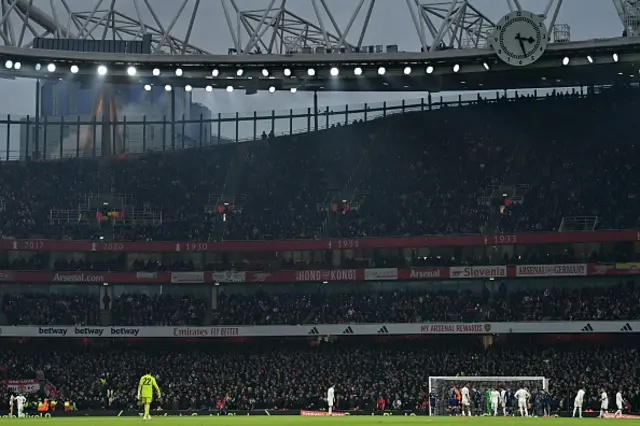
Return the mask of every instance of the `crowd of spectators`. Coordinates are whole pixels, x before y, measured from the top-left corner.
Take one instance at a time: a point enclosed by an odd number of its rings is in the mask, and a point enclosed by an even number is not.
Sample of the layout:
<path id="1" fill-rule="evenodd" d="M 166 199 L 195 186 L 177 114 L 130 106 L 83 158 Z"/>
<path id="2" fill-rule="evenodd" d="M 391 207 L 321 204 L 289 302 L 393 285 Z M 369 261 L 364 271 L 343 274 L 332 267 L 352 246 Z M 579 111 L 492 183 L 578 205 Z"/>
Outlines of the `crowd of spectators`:
<path id="1" fill-rule="evenodd" d="M 113 324 L 129 326 L 140 326 L 203 325 L 203 321 L 208 308 L 206 299 L 188 294 L 176 295 L 162 294 L 155 296 L 151 296 L 143 294 L 123 294 L 116 298 L 113 304 Z"/>
<path id="2" fill-rule="evenodd" d="M 599 407 L 599 391 L 602 386 L 612 395 L 620 388 L 628 400 L 638 407 L 637 363 L 638 351 L 636 345 L 611 342 L 607 346 L 593 343 L 552 344 L 516 338 L 484 348 L 475 340 L 441 339 L 380 342 L 348 338 L 332 343 L 318 343 L 311 345 L 305 341 L 259 341 L 240 344 L 167 342 L 158 343 L 92 342 L 80 345 L 76 343 L 7 345 L 0 353 L 0 376 L 13 379 L 33 377 L 35 371 L 41 371 L 64 398 L 74 401 L 80 410 L 108 407 L 115 409 L 137 408 L 136 393 L 139 378 L 147 368 L 151 368 L 163 393 L 162 409 L 215 409 L 221 400 L 227 409 L 324 409 L 326 389 L 335 384 L 338 410 L 360 409 L 374 411 L 378 400 L 383 397 L 389 409 L 397 400 L 401 409 L 423 409 L 422 404 L 428 397 L 428 376 L 519 376 L 523 374 L 549 377 L 554 411 L 569 411 L 576 392 L 582 385 L 586 387 L 585 409 Z M 113 391 L 113 397 L 107 398 L 108 390 Z M 106 385 L 99 380 L 106 377 Z"/>
<path id="3" fill-rule="evenodd" d="M 284 324 L 295 325 L 309 322 L 310 318 L 319 302 L 325 298 L 322 294 L 313 295 L 309 294 L 292 294 L 288 293 L 270 294 L 260 291 L 254 294 L 230 294 L 222 293 L 218 299 L 218 309 L 214 311 L 212 322 L 216 325 L 235 325 L 239 324 L 258 325 Z"/>
<path id="4" fill-rule="evenodd" d="M 468 291 L 434 291 L 430 292 L 394 291 L 395 292 L 349 293 L 333 294 L 325 296 L 322 300 L 313 318 L 313 323 L 379 323 L 390 322 L 407 323 L 437 321 L 456 322 L 472 322 L 484 320 L 486 299 L 485 293 L 476 293 Z"/>
<path id="5" fill-rule="evenodd" d="M 336 214 L 332 234 L 338 237 L 353 237 L 465 233 L 479 233 L 484 231 L 489 215 L 489 208 L 476 201 L 487 185 L 500 183 L 512 157 L 513 141 L 505 127 L 517 129 L 517 124 L 509 120 L 501 121 L 502 130 L 498 133 L 492 130 L 499 116 L 505 115 L 502 105 L 480 105 L 464 108 L 443 109 L 430 114 L 416 114 L 406 115 L 370 124 L 372 139 L 367 158 L 360 171 L 358 189 L 368 194 L 362 204 L 344 214 L 341 210 Z"/>
<path id="6" fill-rule="evenodd" d="M 0 297 L 2 301 L 0 313 L 5 315 L 7 325 L 102 325 L 100 319 L 100 301 L 97 294 L 59 293 L 50 292 L 45 294 L 35 293 L 6 293 Z M 123 294 L 106 303 L 112 312 L 111 324 L 127 326 L 161 326 L 184 325 L 202 325 L 208 309 L 206 299 L 189 294 L 148 296 L 143 294 Z"/>
<path id="7" fill-rule="evenodd" d="M 346 291 L 337 284 L 324 291 L 313 284 L 298 284 L 296 289 L 287 287 L 271 291 L 266 287 L 251 290 L 250 284 L 243 287 L 241 292 L 233 291 L 241 284 L 234 284 L 227 289 L 220 285 L 216 305 L 186 288 L 179 294 L 161 294 L 151 295 L 136 293 L 122 294 L 101 305 L 97 293 L 92 296 L 70 293 L 32 294 L 4 293 L 0 312 L 5 314 L 9 325 L 97 325 L 100 306 L 112 310 L 111 324 L 131 326 L 212 325 L 250 325 L 370 323 L 519 321 L 634 320 L 640 317 L 640 310 L 634 301 L 640 300 L 640 289 L 633 280 L 622 282 L 594 278 L 581 280 L 581 285 L 577 287 L 575 279 L 567 278 L 545 286 L 536 281 L 498 283 L 470 290 L 465 287 L 454 289 L 434 284 L 428 288 L 400 283 L 385 284 L 385 289 L 375 289 L 364 284 L 353 284 L 351 291 Z"/>
<path id="8" fill-rule="evenodd" d="M 504 297 L 494 298 L 489 305 L 487 319 L 493 321 L 515 321 L 590 320 L 594 321 L 605 320 L 634 320 L 640 317 L 640 306 L 636 301 L 640 300 L 640 289 L 632 283 L 623 283 L 607 288 L 551 288 L 534 290 L 522 290 L 511 293 L 506 293 Z"/>
<path id="9" fill-rule="evenodd" d="M 522 162 L 514 170 L 517 182 L 530 186 L 523 204 L 512 204 L 502 216 L 501 228 L 505 231 L 556 230 L 562 217 L 598 216 L 598 228 L 634 228 L 638 226 L 638 186 L 634 179 L 638 167 L 632 159 L 636 156 L 640 147 L 633 142 L 632 129 L 623 125 L 610 126 L 605 123 L 617 123 L 625 118 L 638 102 L 634 92 L 617 92 L 600 99 L 596 97 L 581 99 L 571 97 L 551 99 L 547 102 L 527 106 L 526 112 L 514 105 L 513 114 L 527 114 L 534 117 L 544 116 L 544 126 L 522 126 L 531 143 L 519 145 Z M 605 108 L 599 108 L 603 99 L 607 102 Z M 580 141 L 580 148 L 576 150 L 576 141 Z"/>
<path id="10" fill-rule="evenodd" d="M 523 321 L 634 320 L 640 317 L 640 310 L 634 300 L 640 300 L 640 288 L 632 281 L 614 284 L 592 281 L 578 288 L 570 278 L 564 285 L 559 280 L 556 286 L 526 288 L 527 284 L 510 287 L 507 282 L 492 289 L 485 287 L 481 291 L 403 288 L 402 285 L 392 286 L 386 291 L 362 291 L 318 293 L 300 293 L 272 294 L 261 292 L 255 295 L 235 294 L 227 296 L 223 294 L 219 299 L 219 311 L 216 316 L 216 324 L 226 325 L 241 324 L 259 325 L 312 323 L 319 324 L 370 323 Z"/>
<path id="11" fill-rule="evenodd" d="M 99 305 L 97 299 L 83 294 L 65 293 L 50 293 L 46 294 L 30 293 L 6 293 L 2 298 L 2 310 L 9 325 L 99 325 Z"/>
<path id="12" fill-rule="evenodd" d="M 409 113 L 310 133 L 214 147 L 158 153 L 105 162 L 91 159 L 0 164 L 0 207 L 3 211 L 2 234 L 18 237 L 37 235 L 54 238 L 92 238 L 98 231 L 91 219 L 51 221 L 50 210 L 76 210 L 86 204 L 86 194 L 106 191 L 126 195 L 136 209 L 162 213 L 162 224 L 129 223 L 114 228 L 112 238 L 127 240 L 249 240 L 339 237 L 556 230 L 564 216 L 598 216 L 597 227 L 636 227 L 638 203 L 635 159 L 638 147 L 631 142 L 633 112 L 638 103 L 635 89 L 592 95 L 556 95 L 541 99 L 526 97 L 488 102 L 481 100 L 472 105 Z M 522 184 L 521 200 L 507 206 L 503 214 L 487 201 L 493 187 L 504 184 Z M 219 204 L 227 201 L 230 205 L 219 211 Z M 529 127 L 531 120 L 544 125 Z M 333 211 L 332 205 L 335 200 L 340 205 Z"/>

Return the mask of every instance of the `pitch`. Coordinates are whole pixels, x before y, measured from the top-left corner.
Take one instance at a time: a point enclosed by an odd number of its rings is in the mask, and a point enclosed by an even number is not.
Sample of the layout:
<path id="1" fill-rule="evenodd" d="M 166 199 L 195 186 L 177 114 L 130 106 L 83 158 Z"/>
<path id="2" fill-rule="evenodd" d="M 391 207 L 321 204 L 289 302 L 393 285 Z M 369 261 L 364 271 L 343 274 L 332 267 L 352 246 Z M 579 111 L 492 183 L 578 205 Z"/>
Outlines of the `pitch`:
<path id="1" fill-rule="evenodd" d="M 243 416 L 194 416 L 168 417 L 156 416 L 150 421 L 144 421 L 140 418 L 130 417 L 105 417 L 29 419 L 1 419 L 0 423 L 12 423 L 24 425 L 37 424 L 75 426 L 125 426 L 155 424 L 163 426 L 207 426 L 211 425 L 248 426 L 321 426 L 328 424 L 336 424 L 348 426 L 362 426 L 375 424 L 408 426 L 430 424 L 436 426 L 447 426 L 476 425 L 488 426 L 493 425 L 502 426 L 519 425 L 523 422 L 534 425 L 552 424 L 556 426 L 575 426 L 586 423 L 591 424 L 597 421 L 608 421 L 599 419 L 543 418 L 527 418 L 499 417 L 495 418 L 479 417 L 471 419 L 463 417 L 430 417 L 422 416 L 412 417 L 395 415 L 397 416 L 366 416 L 332 417 L 268 416 L 253 417 Z M 640 420 L 625 420 L 624 424 L 640 425 Z"/>

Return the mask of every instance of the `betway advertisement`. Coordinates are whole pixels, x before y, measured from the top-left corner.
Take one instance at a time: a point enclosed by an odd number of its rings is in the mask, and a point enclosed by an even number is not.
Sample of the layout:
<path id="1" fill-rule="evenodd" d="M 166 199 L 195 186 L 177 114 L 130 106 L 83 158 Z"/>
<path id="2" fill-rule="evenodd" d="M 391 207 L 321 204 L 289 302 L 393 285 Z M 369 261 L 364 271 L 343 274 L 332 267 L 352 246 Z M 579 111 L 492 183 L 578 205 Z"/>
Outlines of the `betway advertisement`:
<path id="1" fill-rule="evenodd" d="M 487 235 L 483 234 L 467 235 L 428 235 L 408 237 L 362 238 L 328 239 L 318 240 L 249 241 L 198 242 L 194 241 L 173 242 L 167 241 L 147 241 L 125 242 L 90 241 L 22 240 L 6 237 L 0 238 L 0 250 L 5 251 L 120 252 L 201 252 L 244 251 L 256 252 L 271 251 L 300 251 L 391 248 L 445 247 L 548 244 L 560 244 L 606 242 L 633 242 L 640 241 L 640 230 L 604 230 L 584 232 L 549 232 Z"/>
<path id="2" fill-rule="evenodd" d="M 191 327 L 187 326 L 165 327 L 117 327 L 59 326 L 13 326 L 0 328 L 0 337 L 67 338 L 216 338 L 261 337 L 356 336 L 389 335 L 413 335 L 498 334 L 555 334 L 578 333 L 640 333 L 640 321 L 569 321 L 567 322 L 490 322 L 468 323 L 423 323 L 333 324 L 254 326 L 233 326 Z"/>
<path id="3" fill-rule="evenodd" d="M 50 283 L 71 284 L 164 284 L 171 283 L 177 285 L 225 283 L 314 283 L 380 281 L 419 281 L 445 279 L 498 279 L 595 276 L 612 275 L 637 275 L 639 271 L 635 264 L 580 264 L 530 265 L 504 266 L 506 265 L 442 267 L 386 268 L 319 270 L 318 269 L 293 271 L 287 270 L 268 272 L 240 272 L 234 271 L 212 272 L 197 271 L 191 272 L 102 272 L 0 271 L 0 282 Z"/>

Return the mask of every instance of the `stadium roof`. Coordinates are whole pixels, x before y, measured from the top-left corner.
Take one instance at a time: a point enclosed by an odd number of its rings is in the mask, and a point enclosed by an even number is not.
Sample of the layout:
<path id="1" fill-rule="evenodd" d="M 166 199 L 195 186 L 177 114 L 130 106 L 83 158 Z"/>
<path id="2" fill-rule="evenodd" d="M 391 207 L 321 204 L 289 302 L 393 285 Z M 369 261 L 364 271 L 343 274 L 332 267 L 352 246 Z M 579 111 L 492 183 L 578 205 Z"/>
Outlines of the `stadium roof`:
<path id="1" fill-rule="evenodd" d="M 96 78 L 96 70 L 101 65 L 106 67 L 107 73 L 101 77 L 113 81 L 144 84 L 190 85 L 195 88 L 209 86 L 220 89 L 232 84 L 236 88 L 252 88 L 263 90 L 270 88 L 327 91 L 405 91 L 476 90 L 599 85 L 640 81 L 640 37 L 622 38 L 551 44 L 542 58 L 528 67 L 513 67 L 499 61 L 492 49 L 475 49 L 445 50 L 421 53 L 388 53 L 380 54 L 346 53 L 298 55 L 130 55 L 26 49 L 0 47 L 0 61 L 22 62 L 19 70 L 6 70 L 4 74 L 38 78 Z M 79 67 L 76 74 L 69 72 L 71 65 Z M 48 64 L 55 64 L 55 72 L 48 71 Z M 354 68 L 362 68 L 362 75 L 355 75 Z M 136 68 L 135 76 L 127 70 L 132 66 Z M 338 75 L 332 75 L 332 68 L 338 69 Z M 286 68 L 291 71 L 290 77 L 284 74 Z M 385 69 L 384 75 L 379 74 L 380 67 Z M 405 68 L 411 68 L 411 73 L 407 75 Z M 455 64 L 459 66 L 458 72 L 454 71 Z"/>
<path id="2" fill-rule="evenodd" d="M 306 13 L 296 13 L 286 0 L 262 0 L 262 8 L 244 11 L 237 0 L 220 0 L 218 12 L 228 26 L 230 48 L 226 55 L 212 55 L 208 47 L 194 45 L 190 38 L 195 27 L 202 25 L 203 7 L 199 0 L 181 0 L 168 18 L 146 0 L 83 1 L 77 4 L 86 11 L 74 10 L 67 0 L 50 0 L 49 4 L 34 4 L 32 0 L 6 0 L 9 6 L 0 13 L 0 63 L 13 65 L 0 72 L 3 77 L 14 77 L 95 79 L 99 65 L 105 79 L 130 83 L 219 88 L 228 87 L 261 90 L 290 89 L 324 91 L 451 91 L 597 85 L 633 82 L 638 76 L 638 67 L 640 4 L 626 0 L 611 0 L 627 37 L 571 42 L 569 25 L 556 22 L 564 1 L 550 0 L 540 3 L 537 13 L 543 18 L 552 39 L 544 56 L 531 66 L 514 68 L 502 63 L 487 45 L 487 39 L 497 24 L 471 0 L 452 0 L 438 3 L 414 1 L 398 2 L 398 8 L 404 8 L 401 25 L 417 37 L 421 52 L 399 52 L 399 45 L 367 46 L 363 44 L 372 28 L 371 15 L 382 10 L 375 0 L 361 0 L 354 10 L 345 10 L 340 2 L 333 8 L 324 0 L 307 2 Z M 41 37 L 68 40 L 122 41 L 149 38 L 151 55 L 95 53 L 31 49 L 34 40 Z M 500 2 L 506 10 L 521 10 L 519 1 Z M 354 29 L 353 22 L 364 19 L 360 29 Z M 345 26 L 336 21 L 335 16 L 347 19 Z M 55 64 L 55 71 L 48 72 L 48 64 Z M 361 75 L 354 75 L 355 68 L 361 68 Z M 284 76 L 285 67 L 292 72 Z M 377 72 L 384 67 L 384 76 Z"/>

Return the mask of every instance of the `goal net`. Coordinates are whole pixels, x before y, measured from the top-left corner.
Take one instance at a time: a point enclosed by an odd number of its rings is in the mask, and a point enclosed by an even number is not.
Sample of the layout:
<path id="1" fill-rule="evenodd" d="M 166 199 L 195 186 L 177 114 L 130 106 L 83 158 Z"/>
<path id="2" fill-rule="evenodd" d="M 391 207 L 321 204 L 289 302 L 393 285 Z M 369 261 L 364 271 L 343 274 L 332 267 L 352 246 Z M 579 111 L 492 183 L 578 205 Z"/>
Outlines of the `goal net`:
<path id="1" fill-rule="evenodd" d="M 459 392 L 465 385 L 469 388 L 471 399 L 471 407 L 472 415 L 481 415 L 490 414 L 490 403 L 487 392 L 495 389 L 500 393 L 504 392 L 504 401 L 500 401 L 498 414 L 502 416 L 505 411 L 514 415 L 517 410 L 517 405 L 513 396 L 517 390 L 523 387 L 527 387 L 536 403 L 530 412 L 535 415 L 539 410 L 541 415 L 544 409 L 543 396 L 549 389 L 549 381 L 546 377 L 518 376 L 511 377 L 489 376 L 430 376 L 429 381 L 430 415 L 455 415 L 460 413 L 460 405 Z"/>

